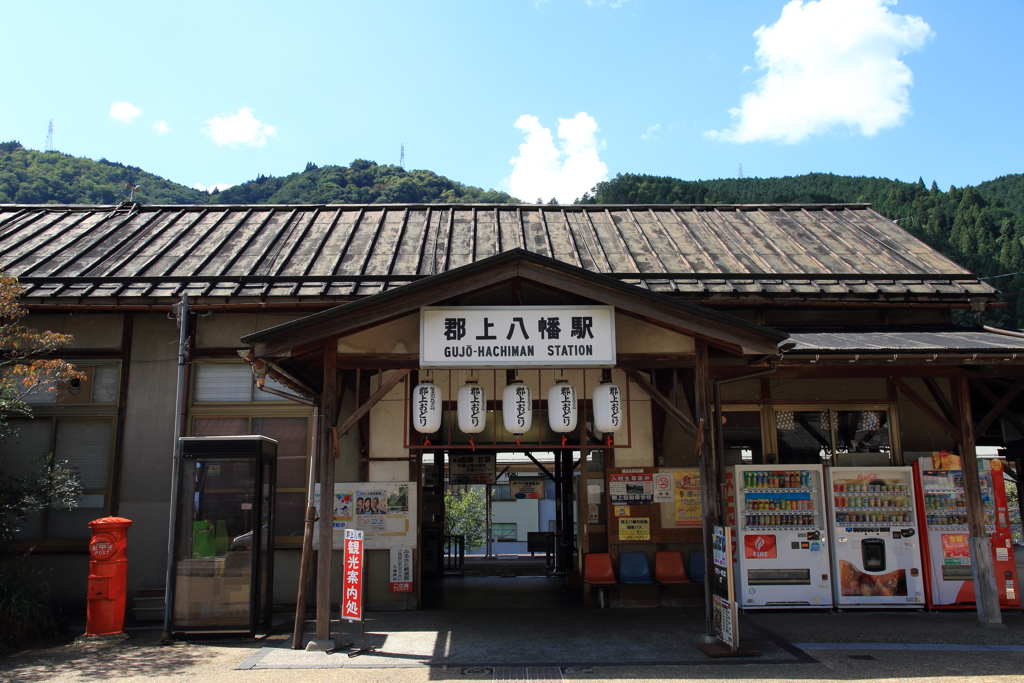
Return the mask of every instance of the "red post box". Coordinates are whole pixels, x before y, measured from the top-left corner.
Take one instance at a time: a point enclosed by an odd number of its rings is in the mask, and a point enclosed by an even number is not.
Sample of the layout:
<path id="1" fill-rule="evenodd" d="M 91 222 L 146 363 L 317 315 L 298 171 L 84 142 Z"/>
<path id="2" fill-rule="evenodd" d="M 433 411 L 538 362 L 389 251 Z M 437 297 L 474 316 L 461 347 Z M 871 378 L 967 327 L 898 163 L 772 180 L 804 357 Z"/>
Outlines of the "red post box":
<path id="1" fill-rule="evenodd" d="M 91 559 L 88 586 L 87 624 L 86 635 L 109 635 L 123 632 L 126 598 L 127 562 L 126 553 L 127 531 L 133 522 L 127 518 L 107 517 L 91 521 L 88 526 L 94 531 L 89 546 Z"/>

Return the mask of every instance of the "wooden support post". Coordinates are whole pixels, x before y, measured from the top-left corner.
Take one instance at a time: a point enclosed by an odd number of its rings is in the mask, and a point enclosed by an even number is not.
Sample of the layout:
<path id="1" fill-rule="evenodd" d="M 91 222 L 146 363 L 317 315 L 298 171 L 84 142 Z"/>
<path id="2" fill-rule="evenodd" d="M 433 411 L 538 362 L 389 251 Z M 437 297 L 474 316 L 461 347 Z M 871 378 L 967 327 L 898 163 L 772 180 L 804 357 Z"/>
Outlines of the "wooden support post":
<path id="1" fill-rule="evenodd" d="M 998 597 L 991 539 L 986 531 L 974 439 L 969 382 L 967 377 L 958 377 L 956 382 L 961 440 L 961 463 L 968 524 L 972 574 L 979 621 L 984 625 L 1002 624 Z"/>
<path id="2" fill-rule="evenodd" d="M 892 377 L 891 379 L 901 392 L 909 399 L 923 412 L 952 437 L 959 442 L 963 442 L 961 430 L 954 426 L 941 415 L 933 408 L 908 385 L 903 379 L 896 377 Z"/>
<path id="3" fill-rule="evenodd" d="M 670 415 L 679 422 L 679 423 L 690 436 L 696 437 L 697 433 L 697 426 L 670 401 L 656 389 L 654 385 L 645 378 L 637 370 L 630 368 L 623 368 L 628 377 L 649 395 L 651 399 Z"/>
<path id="4" fill-rule="evenodd" d="M 335 474 L 335 459 L 332 452 L 334 425 L 330 422 L 337 413 L 337 341 L 332 338 L 325 341 L 323 367 L 323 389 L 321 394 L 320 427 L 318 446 L 319 469 L 321 488 L 319 511 L 320 524 L 318 541 L 319 545 L 316 590 L 316 640 L 326 640 L 330 638 L 333 528 L 333 490 Z"/>
<path id="5" fill-rule="evenodd" d="M 713 452 L 713 430 L 707 427 L 711 418 L 709 361 L 707 343 L 697 338 L 695 351 L 694 398 L 694 415 L 698 429 L 698 433 L 704 436 L 698 439 L 698 451 L 701 491 L 703 539 L 705 567 L 705 597 L 706 637 L 713 638 L 715 633 L 714 626 L 713 600 L 711 588 L 714 569 L 713 560 L 713 538 L 714 526 L 719 524 L 719 506 L 717 486 L 718 477 L 716 463 Z"/>

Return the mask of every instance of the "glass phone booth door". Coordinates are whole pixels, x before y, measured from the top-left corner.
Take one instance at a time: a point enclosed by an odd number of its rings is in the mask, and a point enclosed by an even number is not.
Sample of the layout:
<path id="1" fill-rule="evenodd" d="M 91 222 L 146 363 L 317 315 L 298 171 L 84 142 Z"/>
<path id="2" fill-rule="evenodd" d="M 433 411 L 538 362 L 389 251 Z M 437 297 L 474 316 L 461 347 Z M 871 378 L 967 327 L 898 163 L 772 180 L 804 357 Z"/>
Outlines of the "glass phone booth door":
<path id="1" fill-rule="evenodd" d="M 175 633 L 246 633 L 252 635 L 271 624 L 274 513 L 273 508 L 277 442 L 261 435 L 235 437 L 182 437 L 179 492 L 175 539 L 175 581 L 171 630 Z"/>

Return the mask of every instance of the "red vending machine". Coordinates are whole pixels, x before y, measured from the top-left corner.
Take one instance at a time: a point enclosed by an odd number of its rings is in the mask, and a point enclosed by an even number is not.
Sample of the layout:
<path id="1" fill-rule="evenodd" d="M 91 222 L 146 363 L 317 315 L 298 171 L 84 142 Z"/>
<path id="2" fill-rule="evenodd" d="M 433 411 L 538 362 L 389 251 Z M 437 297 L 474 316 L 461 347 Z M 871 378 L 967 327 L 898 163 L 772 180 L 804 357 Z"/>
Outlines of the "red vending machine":
<path id="1" fill-rule="evenodd" d="M 969 533 L 960 460 L 958 456 L 941 452 L 920 458 L 914 464 L 918 516 L 923 525 L 922 541 L 926 559 L 924 563 L 927 607 L 937 609 L 974 609 L 975 600 L 968 539 Z M 1021 603 L 1003 476 L 1004 461 L 1000 459 L 979 459 L 978 464 L 986 527 L 991 539 L 1000 606 L 1004 609 L 1020 609 Z"/>

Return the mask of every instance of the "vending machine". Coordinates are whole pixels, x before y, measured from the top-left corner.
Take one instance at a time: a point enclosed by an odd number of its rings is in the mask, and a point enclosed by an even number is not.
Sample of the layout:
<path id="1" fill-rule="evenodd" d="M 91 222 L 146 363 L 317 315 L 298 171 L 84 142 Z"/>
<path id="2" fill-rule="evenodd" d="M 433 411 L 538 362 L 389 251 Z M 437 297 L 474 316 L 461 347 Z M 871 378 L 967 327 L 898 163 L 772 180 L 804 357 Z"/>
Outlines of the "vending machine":
<path id="1" fill-rule="evenodd" d="M 923 521 L 925 561 L 926 596 L 928 607 L 939 609 L 974 609 L 975 599 L 969 545 L 969 532 L 960 457 L 942 452 L 920 458 L 914 464 L 918 514 Z M 1000 606 L 1004 609 L 1020 609 L 1021 603 L 1017 570 L 1015 562 L 1003 475 L 1004 462 L 1000 459 L 979 459 L 978 464 L 986 530 L 990 534 Z"/>
<path id="2" fill-rule="evenodd" d="M 828 471 L 830 496 L 829 504 L 835 583 L 835 603 L 838 608 L 901 607 L 924 609 L 925 595 L 921 545 L 914 502 L 913 471 L 908 467 L 831 467 Z"/>
<path id="3" fill-rule="evenodd" d="M 735 515 L 739 571 L 737 600 L 744 609 L 775 608 L 824 608 L 833 605 L 826 519 L 823 496 L 823 474 L 821 465 L 736 465 L 733 474 L 736 490 Z"/>

